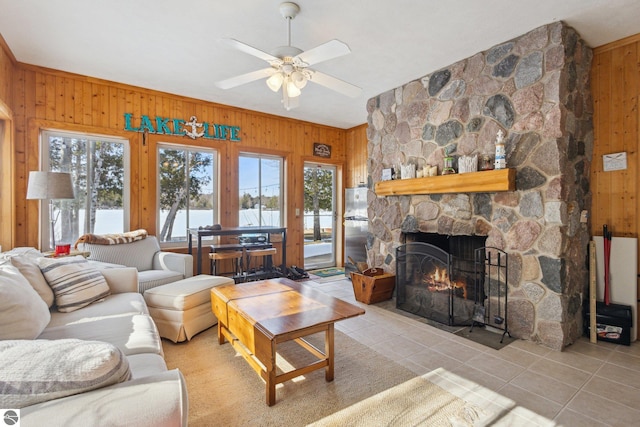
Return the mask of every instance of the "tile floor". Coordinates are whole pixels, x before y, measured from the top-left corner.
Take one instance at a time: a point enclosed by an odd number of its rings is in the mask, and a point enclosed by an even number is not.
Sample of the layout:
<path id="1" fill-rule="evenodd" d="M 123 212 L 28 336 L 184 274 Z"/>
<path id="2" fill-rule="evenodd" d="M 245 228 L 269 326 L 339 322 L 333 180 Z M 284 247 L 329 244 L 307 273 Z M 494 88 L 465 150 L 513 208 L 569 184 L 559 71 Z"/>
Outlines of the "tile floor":
<path id="1" fill-rule="evenodd" d="M 593 344 L 585 337 L 561 352 L 554 351 L 527 341 L 517 340 L 498 351 L 423 323 L 373 305 L 366 305 L 355 301 L 350 280 L 338 279 L 334 281 L 310 282 L 305 283 L 334 296 L 362 306 L 366 309 L 366 315 L 336 323 L 336 328 L 418 374 L 423 375 L 443 370 L 461 378 L 469 384 L 477 384 L 496 393 L 496 400 L 505 398 L 533 416 L 539 416 L 539 425 L 592 426 L 640 426 L 640 342 L 627 346 L 601 342 Z"/>

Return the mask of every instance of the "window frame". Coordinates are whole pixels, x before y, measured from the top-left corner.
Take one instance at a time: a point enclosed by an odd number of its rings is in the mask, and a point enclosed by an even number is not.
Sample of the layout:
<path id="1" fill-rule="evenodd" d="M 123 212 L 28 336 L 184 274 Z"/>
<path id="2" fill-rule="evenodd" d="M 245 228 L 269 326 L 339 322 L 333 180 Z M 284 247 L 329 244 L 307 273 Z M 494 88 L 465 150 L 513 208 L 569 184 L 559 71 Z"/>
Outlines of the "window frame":
<path id="1" fill-rule="evenodd" d="M 131 179 L 131 143 L 129 139 L 119 136 L 106 135 L 97 133 L 81 132 L 46 128 L 39 131 L 40 163 L 40 170 L 45 171 L 50 171 L 50 146 L 49 142 L 51 137 L 55 137 L 90 140 L 122 144 L 123 148 L 123 157 L 122 161 L 124 169 L 122 202 L 123 216 L 122 232 L 130 231 L 130 213 L 131 205 L 130 201 L 131 195 L 130 189 Z M 47 249 L 52 250 L 55 248 L 50 248 L 50 219 L 49 200 L 40 200 L 39 219 L 39 223 L 40 233 L 39 240 L 42 250 Z M 64 242 L 73 244 L 75 242 Z"/>
<path id="2" fill-rule="evenodd" d="M 255 226 L 268 226 L 285 227 L 285 212 L 286 208 L 285 203 L 285 157 L 273 154 L 258 153 L 252 152 L 240 152 L 238 155 L 238 177 L 241 173 L 239 166 L 242 158 L 252 158 L 257 159 L 259 163 L 258 174 L 258 196 L 260 199 L 263 195 L 262 176 L 262 160 L 277 160 L 280 164 L 278 177 L 280 186 L 279 199 L 279 204 L 280 218 L 279 224 L 262 224 L 263 218 L 262 212 L 264 212 L 261 205 L 259 209 L 259 221 L 260 223 Z M 239 180 L 238 183 L 238 212 L 237 217 L 240 225 L 241 200 L 242 196 Z"/>
<path id="3" fill-rule="evenodd" d="M 220 178 L 219 174 L 220 152 L 215 148 L 164 141 L 159 141 L 156 145 L 156 171 L 155 175 L 156 183 L 156 219 L 158 240 L 161 248 L 170 248 L 183 247 L 188 243 L 190 236 L 185 228 L 185 239 L 173 241 L 160 241 L 160 235 L 163 224 L 161 220 L 161 207 L 160 201 L 161 187 L 159 174 L 160 172 L 160 150 L 164 149 L 204 153 L 211 154 L 213 158 L 211 177 L 212 181 L 211 185 L 213 193 L 212 208 L 212 223 L 202 225 L 212 225 L 218 223 L 220 214 L 219 211 Z M 187 228 L 195 228 L 189 222 L 189 206 L 187 206 Z"/>

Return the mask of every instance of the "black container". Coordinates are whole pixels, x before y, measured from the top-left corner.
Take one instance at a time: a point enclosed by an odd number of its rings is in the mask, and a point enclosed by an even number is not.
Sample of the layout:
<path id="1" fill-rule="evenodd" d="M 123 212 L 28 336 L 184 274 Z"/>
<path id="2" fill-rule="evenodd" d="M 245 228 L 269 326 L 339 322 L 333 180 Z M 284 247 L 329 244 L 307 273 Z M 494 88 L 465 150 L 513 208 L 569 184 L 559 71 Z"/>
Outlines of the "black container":
<path id="1" fill-rule="evenodd" d="M 596 302 L 596 316 L 597 338 L 599 340 L 626 345 L 630 345 L 630 337 L 632 325 L 632 311 L 631 306 L 618 304 L 613 304 L 605 305 L 604 302 Z M 590 312 L 588 302 L 584 307 L 583 311 L 584 315 L 584 332 L 588 337 L 590 334 Z"/>

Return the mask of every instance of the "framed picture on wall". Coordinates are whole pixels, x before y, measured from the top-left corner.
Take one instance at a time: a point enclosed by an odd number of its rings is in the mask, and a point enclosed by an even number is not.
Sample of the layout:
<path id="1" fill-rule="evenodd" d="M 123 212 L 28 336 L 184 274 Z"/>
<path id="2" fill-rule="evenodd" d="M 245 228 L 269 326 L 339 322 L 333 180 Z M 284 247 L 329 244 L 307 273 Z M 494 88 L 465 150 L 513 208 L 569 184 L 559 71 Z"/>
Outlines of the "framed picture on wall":
<path id="1" fill-rule="evenodd" d="M 317 157 L 330 158 L 331 158 L 331 146 L 327 144 L 319 143 L 315 142 L 313 146 L 313 155 Z"/>

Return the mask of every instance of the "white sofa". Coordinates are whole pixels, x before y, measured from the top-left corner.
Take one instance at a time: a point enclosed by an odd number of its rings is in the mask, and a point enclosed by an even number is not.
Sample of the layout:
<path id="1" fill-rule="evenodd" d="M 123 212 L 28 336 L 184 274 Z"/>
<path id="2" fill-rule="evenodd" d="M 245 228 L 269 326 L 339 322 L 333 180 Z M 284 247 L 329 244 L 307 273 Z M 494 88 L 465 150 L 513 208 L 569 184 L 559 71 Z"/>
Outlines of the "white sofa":
<path id="1" fill-rule="evenodd" d="M 99 272 L 95 282 L 102 293 L 108 285 L 107 295 L 79 309 L 59 291 L 71 282 L 56 282 L 49 279 L 53 263 L 32 249 L 0 254 L 0 408 L 20 408 L 22 426 L 80 426 L 99 425 L 178 426 L 187 424 L 188 404 L 186 384 L 179 370 L 168 370 L 164 360 L 161 339 L 142 296 L 138 291 L 138 273 L 135 268 L 114 268 L 98 270 L 80 256 L 60 259 L 82 272 Z M 55 389 L 61 384 L 62 391 Z"/>
<path id="2" fill-rule="evenodd" d="M 81 251 L 89 252 L 88 259 L 96 263 L 101 263 L 103 267 L 121 266 L 134 267 L 138 270 L 138 277 L 139 283 L 138 290 L 141 294 L 148 289 L 187 278 L 193 276 L 193 255 L 162 251 L 156 236 L 148 236 L 144 239 L 128 243 L 105 245 L 90 243 L 79 243 L 77 249 Z"/>

